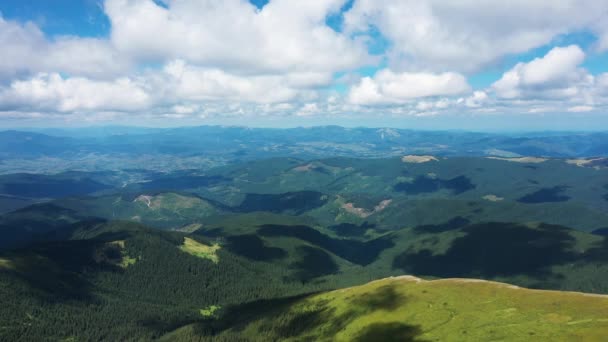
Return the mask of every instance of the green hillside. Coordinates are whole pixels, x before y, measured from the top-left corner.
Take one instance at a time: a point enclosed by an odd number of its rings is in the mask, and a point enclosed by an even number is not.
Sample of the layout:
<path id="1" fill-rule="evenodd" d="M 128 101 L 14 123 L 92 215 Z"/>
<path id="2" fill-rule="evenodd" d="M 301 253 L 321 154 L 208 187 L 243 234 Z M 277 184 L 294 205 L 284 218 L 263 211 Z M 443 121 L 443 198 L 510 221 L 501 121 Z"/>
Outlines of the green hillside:
<path id="1" fill-rule="evenodd" d="M 334 287 L 330 285 L 309 284 L 282 280 L 290 271 L 280 268 L 273 268 L 264 263 L 251 262 L 222 248 L 213 247 L 214 241 L 178 232 L 165 232 L 149 229 L 134 223 L 113 222 L 109 223 L 85 223 L 73 228 L 70 239 L 36 244 L 0 255 L 0 297 L 4 299 L 0 311 L 0 340 L 22 341 L 59 340 L 70 338 L 77 340 L 149 340 L 160 336 L 180 326 L 205 319 L 200 312 L 214 306 L 227 308 L 258 300 L 300 295 Z M 202 257 L 186 245 L 188 241 L 198 247 L 209 246 L 206 252 L 213 252 L 213 258 Z"/>
<path id="2" fill-rule="evenodd" d="M 240 312 L 246 319 L 240 321 L 234 320 L 234 325 L 216 334 L 206 334 L 216 340 L 293 341 L 488 341 L 493 340 L 516 341 L 603 341 L 608 327 L 608 297 L 569 292 L 541 291 L 515 287 L 507 284 L 463 279 L 451 279 L 428 281 L 409 276 L 378 280 L 361 286 L 343 289 L 278 303 L 256 312 Z M 192 324 L 165 336 L 164 340 L 206 340 L 199 332 L 205 328 Z M 221 328 L 221 321 L 214 325 Z"/>
<path id="3" fill-rule="evenodd" d="M 204 336 L 228 329 L 231 335 L 237 332 L 235 325 L 271 307 L 279 308 L 291 298 L 363 284 L 376 279 L 407 274 L 416 274 L 431 279 L 438 277 L 464 277 L 496 280 L 537 288 L 607 293 L 607 273 L 608 243 L 606 238 L 557 226 L 506 224 L 472 224 L 456 219 L 443 225 L 422 226 L 357 237 L 338 236 L 332 229 L 320 226 L 308 226 L 305 217 L 253 213 L 229 217 L 191 233 L 155 230 L 130 222 L 81 221 L 70 225 L 60 236 L 15 250 L 0 253 L 0 296 L 6 299 L 0 309 L 0 338 L 18 341 L 38 340 L 42 337 L 56 340 L 73 337 L 77 340 L 102 340 L 155 339 L 170 333 L 191 334 L 194 325 L 198 334 Z M 287 319 L 264 325 L 263 331 L 285 324 L 281 331 L 291 331 Z M 312 318 L 305 316 L 296 326 L 305 326 Z M 573 310 L 573 305 L 563 304 L 563 310 Z M 566 314 L 578 322 L 579 316 Z"/>
<path id="4" fill-rule="evenodd" d="M 141 222 L 159 228 L 177 228 L 194 223 L 205 223 L 209 217 L 251 212 L 263 212 L 312 217 L 321 225 L 328 226 L 345 223 L 356 224 L 370 223 L 385 229 L 396 229 L 428 224 L 440 224 L 458 216 L 464 217 L 473 222 L 542 222 L 566 226 L 584 231 L 592 231 L 608 227 L 608 168 L 562 159 L 521 158 L 505 159 L 478 157 L 429 157 L 421 162 L 412 162 L 404 157 L 387 159 L 359 159 L 337 158 L 309 161 L 287 158 L 279 158 L 233 165 L 209 170 L 202 176 L 184 171 L 174 175 L 148 175 L 149 180 L 106 192 L 105 196 L 64 199 L 53 202 L 57 205 L 74 210 L 84 215 Z"/>
<path id="5" fill-rule="evenodd" d="M 476 340 L 571 337 L 583 334 L 593 339 L 599 321 L 569 298 L 602 298 L 561 296 L 554 292 L 535 292 L 480 282 L 430 281 L 449 278 L 464 278 L 502 282 L 526 288 L 608 294 L 608 236 L 602 234 L 608 226 L 608 177 L 606 168 L 561 160 L 530 158 L 505 159 L 413 156 L 402 158 L 364 160 L 339 158 L 310 161 L 282 158 L 221 167 L 202 174 L 183 170 L 178 174 L 145 174 L 145 180 L 88 196 L 68 197 L 33 205 L 0 216 L 0 297 L 6 299 L 0 309 L 0 340 L 22 341 L 43 340 L 227 340 L 251 339 L 282 340 L 371 340 L 393 336 L 423 341 L 463 339 L 465 334 Z M 412 274 L 430 282 L 388 280 L 364 285 L 373 280 Z M 399 306 L 383 309 L 381 293 Z M 505 325 L 486 326 L 503 316 Z M 354 302 L 358 297 L 372 301 L 364 305 Z M 477 317 L 478 312 L 488 312 L 498 316 Z M 390 290 L 374 288 L 387 281 Z M 466 294 L 479 291 L 479 299 Z"/>

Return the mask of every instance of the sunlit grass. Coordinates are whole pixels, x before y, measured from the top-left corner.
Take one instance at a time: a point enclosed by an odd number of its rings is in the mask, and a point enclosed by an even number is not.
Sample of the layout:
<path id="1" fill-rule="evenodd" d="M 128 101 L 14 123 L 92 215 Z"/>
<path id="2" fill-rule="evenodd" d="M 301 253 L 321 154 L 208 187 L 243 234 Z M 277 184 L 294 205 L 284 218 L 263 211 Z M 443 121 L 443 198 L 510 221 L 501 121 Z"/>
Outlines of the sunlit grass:
<path id="1" fill-rule="evenodd" d="M 200 312 L 201 316 L 206 317 L 213 317 L 214 313 L 221 308 L 221 306 L 213 305 L 210 306 L 204 309 L 201 309 Z"/>
<path id="2" fill-rule="evenodd" d="M 14 269 L 14 264 L 11 260 L 3 258 L 0 258 L 0 269 Z"/>
<path id="3" fill-rule="evenodd" d="M 369 340 L 374 335 L 388 331 L 413 341 L 525 341 L 529 340 L 548 341 L 604 341 L 608 325 L 608 296 L 604 296 L 570 292 L 532 290 L 501 283 L 466 279 L 450 279 L 427 281 L 412 277 L 397 277 L 372 282 L 365 285 L 318 294 L 295 302 L 279 314 L 265 316 L 247 326 L 245 335 L 254 334 L 257 329 L 280 321 L 282 326 L 275 325 L 275 333 L 289 340 L 321 340 L 348 341 Z M 295 323 L 306 325 L 301 330 Z M 292 325 L 294 330 L 281 330 Z M 376 336 L 379 341 L 383 336 Z"/>
<path id="4" fill-rule="evenodd" d="M 116 246 L 120 249 L 121 258 L 120 262 L 116 263 L 119 267 L 126 268 L 133 265 L 137 262 L 138 258 L 134 258 L 128 255 L 125 250 L 125 241 L 123 240 L 116 240 L 118 241 L 113 241 L 108 244 Z"/>
<path id="5" fill-rule="evenodd" d="M 185 237 L 183 245 L 180 246 L 180 249 L 185 252 L 197 257 L 210 260 L 215 263 L 219 263 L 219 258 L 216 253 L 221 247 L 219 244 L 214 244 L 210 246 L 200 243 L 192 238 Z"/>

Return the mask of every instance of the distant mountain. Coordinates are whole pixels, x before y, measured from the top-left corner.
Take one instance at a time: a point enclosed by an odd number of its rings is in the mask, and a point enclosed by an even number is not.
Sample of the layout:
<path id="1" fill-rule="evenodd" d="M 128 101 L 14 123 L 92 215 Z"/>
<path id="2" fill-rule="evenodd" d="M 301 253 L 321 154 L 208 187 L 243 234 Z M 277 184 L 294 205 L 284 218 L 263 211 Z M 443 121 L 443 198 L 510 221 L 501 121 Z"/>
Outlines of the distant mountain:
<path id="1" fill-rule="evenodd" d="M 291 157 L 310 159 L 339 156 L 350 157 L 383 157 L 410 154 L 431 154 L 441 156 L 480 156 L 493 155 L 501 157 L 532 156 L 561 157 L 581 157 L 608 156 L 608 133 L 571 133 L 499 134 L 452 131 L 419 131 L 388 128 L 345 128 L 337 126 L 326 126 L 307 128 L 272 129 L 218 126 L 202 126 L 162 129 L 121 127 L 93 128 L 78 130 L 38 130 L 46 133 L 8 131 L 0 132 L 0 158 L 8 160 L 20 160 L 17 165 L 0 165 L 0 174 L 9 171 L 47 170 L 50 166 L 48 158 L 57 158 L 64 161 L 64 169 L 59 163 L 53 166 L 54 171 L 72 169 L 102 170 L 139 167 L 158 171 L 215 166 L 233 162 L 276 157 Z M 30 159 L 28 163 L 22 162 L 23 158 Z"/>
<path id="2" fill-rule="evenodd" d="M 21 158 L 35 158 L 45 156 L 54 156 L 58 157 L 67 154 L 72 155 L 77 142 L 70 138 L 62 137 L 57 137 L 31 132 L 9 131 L 2 131 L 0 134 L 0 158 L 4 159 Z"/>

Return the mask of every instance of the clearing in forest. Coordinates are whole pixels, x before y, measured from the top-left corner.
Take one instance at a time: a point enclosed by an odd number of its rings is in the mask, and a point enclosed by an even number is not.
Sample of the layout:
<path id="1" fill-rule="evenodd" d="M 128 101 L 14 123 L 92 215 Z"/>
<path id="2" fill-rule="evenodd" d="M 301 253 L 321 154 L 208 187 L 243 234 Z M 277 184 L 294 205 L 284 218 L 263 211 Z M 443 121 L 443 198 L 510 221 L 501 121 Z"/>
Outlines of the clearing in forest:
<path id="1" fill-rule="evenodd" d="M 218 243 L 214 244 L 210 246 L 199 242 L 191 238 L 185 237 L 184 242 L 180 247 L 181 250 L 187 253 L 197 257 L 210 260 L 215 263 L 219 263 L 219 258 L 216 253 L 221 247 Z"/>

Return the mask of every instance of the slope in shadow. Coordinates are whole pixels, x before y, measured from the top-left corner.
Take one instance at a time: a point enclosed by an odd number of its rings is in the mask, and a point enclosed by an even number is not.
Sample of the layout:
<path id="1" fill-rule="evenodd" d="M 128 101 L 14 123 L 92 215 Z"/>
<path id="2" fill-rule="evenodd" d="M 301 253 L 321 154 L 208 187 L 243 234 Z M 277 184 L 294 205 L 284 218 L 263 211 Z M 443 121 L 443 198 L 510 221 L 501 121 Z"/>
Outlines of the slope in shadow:
<path id="1" fill-rule="evenodd" d="M 406 303 L 406 298 L 395 289 L 394 285 L 386 285 L 376 289 L 372 292 L 362 296 L 356 297 L 352 300 L 352 304 L 357 306 L 361 312 L 369 312 L 377 310 L 394 311 Z"/>
<path id="2" fill-rule="evenodd" d="M 591 262 L 596 262 L 602 264 L 608 262 L 608 233 L 601 242 L 588 249 L 583 255 L 584 260 Z"/>
<path id="3" fill-rule="evenodd" d="M 94 239 L 88 240 L 78 240 L 46 242 L 42 244 L 30 246 L 25 250 L 16 251 L 6 256 L 15 263 L 15 268 L 4 274 L 0 271 L 0 276 L 21 280 L 44 296 L 46 300 L 53 302 L 59 302 L 71 300 L 90 301 L 94 299 L 92 286 L 88 279 L 91 273 L 105 271 L 120 272 L 121 268 L 114 263 L 121 258 L 120 252 L 107 245 L 106 242 L 123 239 L 127 236 L 123 233 L 105 233 Z"/>
<path id="4" fill-rule="evenodd" d="M 347 237 L 363 237 L 368 229 L 373 229 L 377 226 L 375 224 L 371 224 L 367 222 L 365 222 L 359 225 L 348 223 L 343 223 L 335 225 L 328 227 L 330 229 L 340 236 Z"/>
<path id="5" fill-rule="evenodd" d="M 470 222 L 469 220 L 460 216 L 457 216 L 445 223 L 437 225 L 426 225 L 415 227 L 414 231 L 418 233 L 439 233 L 457 229 L 461 228 L 469 224 Z"/>
<path id="6" fill-rule="evenodd" d="M 132 186 L 128 187 L 128 189 L 134 188 L 140 191 L 148 191 L 152 190 L 161 191 L 165 190 L 170 191 L 185 190 L 216 185 L 222 183 L 230 182 L 233 179 L 215 175 L 205 176 L 182 174 L 179 171 L 172 174 L 146 182 L 136 183 Z"/>
<path id="7" fill-rule="evenodd" d="M 359 342 L 374 342 L 378 341 L 389 342 L 420 342 L 424 341 L 416 338 L 421 335 L 422 331 L 419 327 L 398 322 L 387 322 L 385 323 L 374 323 L 367 326 L 361 331 L 354 341 Z"/>
<path id="8" fill-rule="evenodd" d="M 310 227 L 298 225 L 294 226 L 287 226 L 266 224 L 259 227 L 258 232 L 261 236 L 278 237 L 294 237 L 316 245 L 325 249 L 342 258 L 354 263 L 361 265 L 367 265 L 373 262 L 383 250 L 394 246 L 392 237 L 387 236 L 364 242 L 356 240 L 344 239 L 334 239 Z"/>
<path id="9" fill-rule="evenodd" d="M 258 261 L 271 261 L 271 260 L 284 258 L 287 254 L 285 250 L 275 247 L 270 247 L 266 246 L 263 240 L 259 236 L 252 234 L 247 234 L 243 235 L 230 236 L 226 238 L 228 242 L 227 248 L 232 252 L 246 258 Z"/>
<path id="10" fill-rule="evenodd" d="M 401 269 L 407 273 L 443 277 L 474 277 L 489 278 L 500 276 L 527 275 L 540 278 L 552 276 L 548 268 L 552 266 L 576 261 L 579 256 L 571 251 L 576 240 L 563 228 L 558 226 L 542 225 L 536 229 L 521 225 L 508 223 L 488 223 L 468 226 L 462 229 L 467 235 L 454 239 L 448 250 L 443 254 L 434 255 L 432 250 L 426 249 L 415 251 L 406 251 L 397 256 L 393 262 L 393 268 Z"/>
<path id="11" fill-rule="evenodd" d="M 433 178 L 426 176 L 417 176 L 413 182 L 403 182 L 397 183 L 394 187 L 394 191 L 403 192 L 413 195 L 436 192 L 443 189 L 450 190 L 452 194 L 457 195 L 473 189 L 476 187 L 468 177 L 462 175 L 451 179 L 445 180 L 437 178 Z"/>
<path id="12" fill-rule="evenodd" d="M 405 304 L 405 299 L 401 296 L 390 286 L 384 286 L 370 293 L 366 293 L 362 298 L 372 298 L 366 302 L 357 297 L 348 300 L 347 307 L 350 309 L 340 313 L 325 300 L 309 301 L 303 296 L 269 300 L 263 300 L 236 306 L 230 308 L 218 320 L 210 320 L 196 324 L 194 333 L 201 337 L 224 337 L 220 340 L 239 340 L 238 335 L 222 335 L 228 328 L 237 333 L 243 331 L 251 324 L 257 325 L 257 336 L 269 341 L 280 341 L 288 339 L 307 341 L 329 341 L 334 340 L 336 335 L 364 314 L 380 310 L 392 310 L 397 307 Z M 423 341 L 416 338 L 422 334 L 420 327 L 398 322 L 376 323 L 363 326 L 355 340 L 360 341 Z"/>
<path id="13" fill-rule="evenodd" d="M 77 175 L 71 176 L 68 174 L 54 176 L 33 174 L 27 174 L 15 174 L 0 177 L 0 187 L 3 193 L 15 196 L 19 196 L 35 198 L 58 198 L 72 196 L 84 195 L 102 190 L 110 189 L 111 186 L 103 184 L 89 178 L 84 178 Z"/>
<path id="14" fill-rule="evenodd" d="M 321 249 L 309 246 L 299 246 L 296 250 L 298 257 L 297 261 L 289 265 L 289 269 L 294 272 L 292 277 L 286 280 L 294 279 L 303 283 L 306 283 L 316 278 L 327 275 L 337 273 L 339 268 L 333 259 L 328 253 Z"/>
<path id="15" fill-rule="evenodd" d="M 327 196 L 319 192 L 311 191 L 300 191 L 296 192 L 289 192 L 281 194 L 247 194 L 244 200 L 237 208 L 238 211 L 245 212 L 263 211 L 276 213 L 291 212 L 298 215 L 310 210 L 323 206 L 327 201 Z"/>
<path id="16" fill-rule="evenodd" d="M 521 197 L 516 201 L 523 203 L 527 203 L 531 204 L 536 203 L 557 202 L 561 202 L 568 201 L 571 197 L 561 194 L 568 188 L 565 186 L 557 186 L 550 188 L 543 188 L 539 190 Z"/>
<path id="17" fill-rule="evenodd" d="M 596 229 L 591 232 L 592 234 L 604 236 L 608 236 L 608 227 L 603 227 L 605 228 L 600 228 Z"/>

